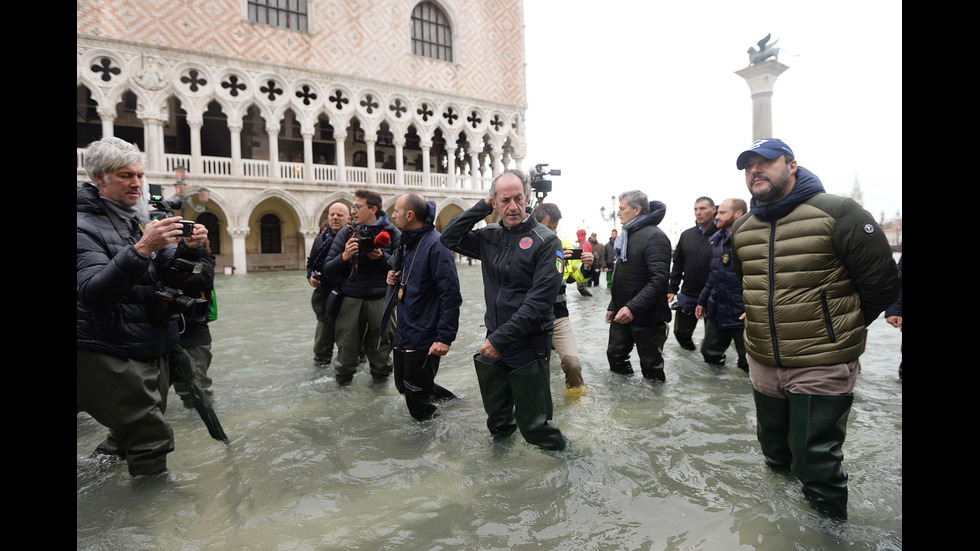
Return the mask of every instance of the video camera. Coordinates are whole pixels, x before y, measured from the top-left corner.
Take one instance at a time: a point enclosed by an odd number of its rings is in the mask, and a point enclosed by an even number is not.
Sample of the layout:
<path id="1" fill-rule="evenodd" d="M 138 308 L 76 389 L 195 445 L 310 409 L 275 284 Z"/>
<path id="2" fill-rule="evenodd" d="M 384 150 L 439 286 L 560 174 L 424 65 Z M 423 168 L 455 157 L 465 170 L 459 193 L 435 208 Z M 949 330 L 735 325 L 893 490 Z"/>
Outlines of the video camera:
<path id="1" fill-rule="evenodd" d="M 360 224 L 355 227 L 354 236 L 357 239 L 359 252 L 367 254 L 373 251 L 377 248 L 382 248 L 386 246 L 390 243 L 390 234 L 384 230 L 384 226 L 379 224 L 375 225 Z"/>
<path id="2" fill-rule="evenodd" d="M 561 175 L 561 169 L 544 170 L 549 165 L 546 163 L 540 163 L 530 170 L 531 187 L 538 203 L 542 202 L 547 195 L 552 191 L 552 181 L 544 178 L 547 176 L 556 176 Z"/>

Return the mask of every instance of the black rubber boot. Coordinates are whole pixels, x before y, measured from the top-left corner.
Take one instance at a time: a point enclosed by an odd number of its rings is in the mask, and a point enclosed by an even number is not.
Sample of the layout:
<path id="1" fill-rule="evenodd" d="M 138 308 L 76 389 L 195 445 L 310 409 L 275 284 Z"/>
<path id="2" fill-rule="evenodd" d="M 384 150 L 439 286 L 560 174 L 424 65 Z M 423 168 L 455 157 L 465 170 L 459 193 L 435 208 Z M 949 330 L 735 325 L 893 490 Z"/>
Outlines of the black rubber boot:
<path id="1" fill-rule="evenodd" d="M 609 335 L 606 354 L 609 365 L 612 372 L 624 375 L 630 375 L 634 373 L 629 357 L 633 347 L 632 335 L 628 326 L 613 322 L 610 326 Z"/>
<path id="2" fill-rule="evenodd" d="M 487 426 L 491 434 L 496 438 L 508 437 L 517 430 L 517 423 L 514 414 L 514 403 L 510 388 L 510 384 L 505 367 L 480 362 L 475 354 L 474 361 L 484 408 L 488 416 L 487 421 Z"/>
<path id="3" fill-rule="evenodd" d="M 788 473 L 791 467 L 792 455 L 789 443 L 789 431 L 790 421 L 788 400 L 769 396 L 753 389 L 753 393 L 757 414 L 757 436 L 760 443 L 765 461 L 771 468 Z"/>
<path id="4" fill-rule="evenodd" d="M 393 358 L 396 374 L 401 370 L 402 379 L 401 383 L 409 412 L 416 421 L 425 421 L 438 416 L 438 408 L 433 402 L 438 399 L 450 399 L 456 397 L 450 391 L 438 385 L 434 381 L 440 361 L 440 356 L 431 356 L 422 351 L 410 352 L 395 350 Z"/>
<path id="5" fill-rule="evenodd" d="M 803 492 L 815 509 L 836 518 L 847 519 L 847 475 L 842 466 L 843 453 L 841 449 L 846 435 L 846 424 L 853 401 L 853 395 L 824 395 L 790 394 L 789 404 L 790 414 L 789 444 L 793 455 L 792 469 L 803 485 Z"/>
<path id="6" fill-rule="evenodd" d="M 515 410 L 515 415 L 518 427 L 527 442 L 545 449 L 559 451 L 564 449 L 568 442 L 556 424 L 552 421 L 553 407 L 550 389 L 550 378 L 548 366 L 539 361 L 534 361 L 508 374 Z"/>

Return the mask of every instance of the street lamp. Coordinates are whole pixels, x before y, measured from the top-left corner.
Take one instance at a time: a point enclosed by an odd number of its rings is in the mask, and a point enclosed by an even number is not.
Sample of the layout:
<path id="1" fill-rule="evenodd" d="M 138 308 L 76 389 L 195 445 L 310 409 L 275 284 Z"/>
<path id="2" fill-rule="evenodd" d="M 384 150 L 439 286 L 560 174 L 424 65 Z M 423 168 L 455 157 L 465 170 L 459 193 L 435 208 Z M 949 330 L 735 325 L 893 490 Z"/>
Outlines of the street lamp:
<path id="1" fill-rule="evenodd" d="M 600 212 L 601 218 L 605 221 L 613 221 L 613 230 L 616 230 L 616 221 L 617 215 L 616 200 L 616 196 L 611 197 L 613 207 L 608 217 L 605 214 L 605 207 L 600 207 Z"/>

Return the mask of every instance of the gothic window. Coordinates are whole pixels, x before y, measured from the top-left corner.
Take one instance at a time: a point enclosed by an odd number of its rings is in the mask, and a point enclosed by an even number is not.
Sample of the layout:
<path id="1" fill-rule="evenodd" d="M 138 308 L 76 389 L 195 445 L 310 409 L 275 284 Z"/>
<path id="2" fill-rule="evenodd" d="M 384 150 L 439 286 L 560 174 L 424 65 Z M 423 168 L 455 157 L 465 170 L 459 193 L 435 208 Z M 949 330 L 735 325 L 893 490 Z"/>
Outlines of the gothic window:
<path id="1" fill-rule="evenodd" d="M 412 13 L 412 53 L 418 55 L 446 61 L 453 61 L 452 44 L 452 31 L 447 16 L 435 3 L 426 1 L 417 4 Z"/>
<path id="2" fill-rule="evenodd" d="M 307 32 L 308 6 L 307 0 L 247 0 L 248 21 L 303 32 Z"/>
<path id="3" fill-rule="evenodd" d="M 260 245 L 262 254 L 273 254 L 282 252 L 281 241 L 281 223 L 279 217 L 273 214 L 265 214 L 260 221 Z"/>

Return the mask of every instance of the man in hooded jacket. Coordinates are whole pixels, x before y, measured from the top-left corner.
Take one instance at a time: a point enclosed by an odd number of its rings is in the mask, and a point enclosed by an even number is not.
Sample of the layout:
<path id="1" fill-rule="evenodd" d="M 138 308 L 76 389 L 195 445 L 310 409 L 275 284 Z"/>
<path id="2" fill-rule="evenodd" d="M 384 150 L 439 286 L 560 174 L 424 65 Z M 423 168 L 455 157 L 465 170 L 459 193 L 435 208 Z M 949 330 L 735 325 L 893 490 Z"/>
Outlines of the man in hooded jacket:
<path id="1" fill-rule="evenodd" d="M 616 257 L 611 286 L 611 299 L 606 312 L 606 322 L 610 324 L 607 357 L 611 371 L 626 375 L 633 373 L 629 356 L 635 344 L 640 360 L 641 372 L 645 378 L 665 382 L 663 347 L 667 337 L 667 323 L 672 319 L 667 299 L 671 250 L 670 238 L 657 226 L 665 217 L 666 205 L 659 201 L 649 201 L 646 195 L 638 189 L 621 194 L 618 213 L 623 223 L 622 231 L 616 239 Z"/>
<path id="2" fill-rule="evenodd" d="M 433 402 L 455 398 L 454 394 L 434 381 L 441 358 L 447 354 L 457 334 L 460 309 L 462 300 L 453 253 L 440 242 L 440 233 L 434 229 L 436 204 L 415 193 L 405 193 L 397 199 L 391 213 L 391 220 L 401 231 L 401 245 L 391 257 L 387 284 L 397 286 L 397 308 L 395 339 L 393 343 L 393 362 L 395 386 L 405 397 L 408 410 L 416 421 L 425 421 L 438 415 L 438 408 Z"/>
<path id="3" fill-rule="evenodd" d="M 180 217 L 169 217 L 150 221 L 141 215 L 139 205 L 145 203 L 142 155 L 136 146 L 113 136 L 91 143 L 85 154 L 85 169 L 94 184 L 77 184 L 77 312 L 76 411 L 85 411 L 110 431 L 96 452 L 125 458 L 130 475 L 152 475 L 166 470 L 166 455 L 174 449 L 174 434 L 164 417 L 170 380 L 168 355 L 178 343 L 177 320 L 157 291 L 176 293 L 181 278 L 176 261 L 201 262 L 208 229 L 195 223 L 191 237 L 181 238 Z"/>
<path id="4" fill-rule="evenodd" d="M 798 164 L 791 148 L 779 139 L 759 139 L 737 157 L 736 168 L 743 170 L 751 196 L 750 213 L 739 219 L 733 227 L 732 250 L 736 273 L 741 277 L 746 316 L 744 337 L 757 415 L 757 434 L 766 463 L 775 469 L 792 471 L 802 482 L 803 493 L 816 509 L 835 518 L 847 518 L 847 475 L 842 466 L 846 424 L 853 400 L 853 389 L 860 369 L 859 356 L 864 351 L 868 326 L 897 298 L 902 280 L 883 232 L 868 212 L 850 198 L 828 194 L 817 176 Z"/>
<path id="5" fill-rule="evenodd" d="M 322 275 L 325 280 L 340 278 L 342 301 L 335 321 L 335 335 L 337 354 L 334 366 L 336 380 L 341 386 L 350 383 L 356 371 L 361 349 L 366 355 L 374 382 L 384 382 L 392 372 L 391 345 L 394 334 L 394 323 L 382 328 L 382 316 L 387 284 L 388 261 L 392 253 L 400 245 L 400 232 L 389 220 L 387 213 L 383 209 L 380 195 L 371 191 L 357 189 L 351 209 L 353 222 L 337 232 L 323 266 Z M 365 236 L 373 243 L 364 242 L 363 251 L 360 236 Z"/>

